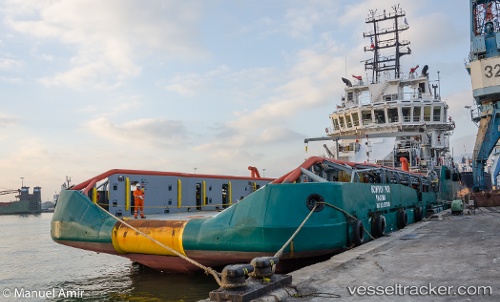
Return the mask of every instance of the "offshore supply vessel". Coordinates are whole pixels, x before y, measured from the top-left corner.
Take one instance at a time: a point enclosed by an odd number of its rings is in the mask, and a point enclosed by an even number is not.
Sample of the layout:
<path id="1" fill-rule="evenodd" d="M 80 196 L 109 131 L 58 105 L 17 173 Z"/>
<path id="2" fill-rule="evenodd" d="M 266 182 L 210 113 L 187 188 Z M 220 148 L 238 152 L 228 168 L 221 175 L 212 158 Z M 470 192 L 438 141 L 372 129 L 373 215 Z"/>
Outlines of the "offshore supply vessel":
<path id="1" fill-rule="evenodd" d="M 364 50 L 373 52 L 374 56 L 365 62 L 365 68 L 372 72 L 372 77 L 353 83 L 344 78 L 346 94 L 339 108 L 330 115 L 333 126 L 326 137 L 307 139 L 306 142 L 323 139 L 336 141 L 334 149 L 327 148 L 331 158 L 312 156 L 289 172 L 275 179 L 261 179 L 257 170 L 252 168 L 252 177 L 242 177 L 143 171 L 113 170 L 61 191 L 51 224 L 51 235 L 54 241 L 74 247 L 121 256 L 162 271 L 189 272 L 201 269 L 186 258 L 205 266 L 219 267 L 235 263 L 249 263 L 254 257 L 280 255 L 277 270 L 287 271 L 298 261 L 330 255 L 385 235 L 443 209 L 456 197 L 459 177 L 447 152 L 454 123 L 447 117 L 448 106 L 441 100 L 437 86 L 430 84 L 427 66 L 417 75 L 416 68 L 407 75 L 401 71 L 399 58 L 410 53 L 408 42 L 401 39 L 400 34 L 409 28 L 404 22 L 405 12 L 397 5 L 391 11 L 378 14 L 372 10 L 365 22 L 374 29 L 364 34 L 372 43 Z M 138 182 L 144 187 L 147 219 L 133 219 L 131 197 L 133 188 Z M 393 55 L 383 55 L 386 49 L 396 49 Z M 383 22 L 391 22 L 389 29 L 382 29 Z"/>

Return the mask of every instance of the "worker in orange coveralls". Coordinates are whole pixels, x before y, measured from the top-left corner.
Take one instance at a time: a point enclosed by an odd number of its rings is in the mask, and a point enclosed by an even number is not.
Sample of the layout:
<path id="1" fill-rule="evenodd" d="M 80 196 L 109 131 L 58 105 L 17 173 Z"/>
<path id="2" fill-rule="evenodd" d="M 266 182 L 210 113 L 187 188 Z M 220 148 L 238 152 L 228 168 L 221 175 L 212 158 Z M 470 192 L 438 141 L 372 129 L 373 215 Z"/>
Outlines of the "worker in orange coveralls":
<path id="1" fill-rule="evenodd" d="M 134 197 L 134 204 L 135 208 L 134 213 L 134 218 L 136 218 L 137 220 L 138 212 L 139 210 L 141 218 L 146 218 L 146 216 L 144 214 L 144 192 L 139 184 L 137 184 L 136 189 L 133 193 Z"/>

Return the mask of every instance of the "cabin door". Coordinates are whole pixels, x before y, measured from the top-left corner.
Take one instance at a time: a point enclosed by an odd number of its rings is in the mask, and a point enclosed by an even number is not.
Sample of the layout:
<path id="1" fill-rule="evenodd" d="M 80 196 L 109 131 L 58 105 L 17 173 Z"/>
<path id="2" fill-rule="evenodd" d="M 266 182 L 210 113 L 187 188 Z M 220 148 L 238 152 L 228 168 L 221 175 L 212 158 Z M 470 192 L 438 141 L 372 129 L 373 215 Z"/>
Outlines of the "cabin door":
<path id="1" fill-rule="evenodd" d="M 222 187 L 222 206 L 223 208 L 227 208 L 228 202 L 228 184 L 223 184 Z"/>
<path id="2" fill-rule="evenodd" d="M 202 186 L 201 183 L 196 183 L 196 208 L 197 210 L 201 210 L 202 208 L 202 194 L 201 190 Z"/>

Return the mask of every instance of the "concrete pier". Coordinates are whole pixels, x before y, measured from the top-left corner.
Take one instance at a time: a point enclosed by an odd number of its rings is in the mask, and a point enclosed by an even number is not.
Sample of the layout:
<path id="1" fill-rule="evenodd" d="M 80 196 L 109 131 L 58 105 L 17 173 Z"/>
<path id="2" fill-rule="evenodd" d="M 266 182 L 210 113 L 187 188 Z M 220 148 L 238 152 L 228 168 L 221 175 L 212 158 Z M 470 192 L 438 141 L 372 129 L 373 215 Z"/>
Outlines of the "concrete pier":
<path id="1" fill-rule="evenodd" d="M 448 210 L 437 216 L 409 226 L 403 229 L 333 257 L 329 260 L 289 273 L 293 277 L 291 287 L 282 288 L 254 301 L 338 301 L 395 301 L 500 301 L 500 207 L 478 208 L 473 215 L 452 216 Z"/>

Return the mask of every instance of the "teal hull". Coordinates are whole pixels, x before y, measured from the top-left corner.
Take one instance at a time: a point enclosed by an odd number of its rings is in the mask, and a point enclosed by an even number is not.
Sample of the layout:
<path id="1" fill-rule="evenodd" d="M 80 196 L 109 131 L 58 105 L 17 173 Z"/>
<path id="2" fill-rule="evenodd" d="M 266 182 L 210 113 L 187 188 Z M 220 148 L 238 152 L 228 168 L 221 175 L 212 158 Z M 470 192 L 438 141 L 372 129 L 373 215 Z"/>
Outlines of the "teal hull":
<path id="1" fill-rule="evenodd" d="M 82 194 L 79 191 L 67 190 L 61 193 L 52 218 L 51 227 L 51 235 L 54 241 L 67 244 L 75 247 L 109 253 L 116 254 L 115 250 L 112 247 L 111 233 L 117 221 L 111 217 L 101 208 L 90 201 L 88 197 Z"/>
<path id="2" fill-rule="evenodd" d="M 178 252 L 207 266 L 219 266 L 240 262 L 249 262 L 253 257 L 275 254 L 290 238 L 316 205 L 315 210 L 284 251 L 279 263 L 328 255 L 353 247 L 419 221 L 426 215 L 444 207 L 440 198 L 443 194 L 431 186 L 431 182 L 415 174 L 395 176 L 399 172 L 380 170 L 381 175 L 388 179 L 398 179 L 403 183 L 364 183 L 351 180 L 351 182 L 325 181 L 316 176 L 311 176 L 315 181 L 295 180 L 289 175 L 263 187 L 237 203 L 211 217 L 199 217 L 197 210 L 182 218 L 171 213 L 142 220 L 127 219 L 127 224 L 91 201 L 88 196 L 79 191 L 68 190 L 61 192 L 53 217 L 51 235 L 56 242 L 79 248 L 123 256 L 158 270 L 184 272 L 198 269 L 175 255 L 166 251 L 135 230 L 140 230 Z M 452 178 L 441 178 L 439 185 L 451 192 L 453 188 Z M 345 168 L 334 161 L 324 177 L 333 177 L 330 172 Z M 410 185 L 417 180 L 420 186 Z M 289 183 L 287 177 L 292 179 Z"/>
<path id="3" fill-rule="evenodd" d="M 221 213 L 215 218 L 200 219 L 189 221 L 185 228 L 183 242 L 186 250 L 198 250 L 217 251 L 224 250 L 250 252 L 275 253 L 291 236 L 310 211 L 305 203 L 310 194 L 320 194 L 325 201 L 347 211 L 359 219 L 370 233 L 371 231 L 371 213 L 379 211 L 386 217 L 386 232 L 397 230 L 397 214 L 400 208 L 405 210 L 408 216 L 408 223 L 414 223 L 414 209 L 436 202 L 435 193 L 424 193 L 423 202 L 418 202 L 416 191 L 401 185 L 389 185 L 391 194 L 384 194 L 385 200 L 391 204 L 383 209 L 377 209 L 377 196 L 371 192 L 371 184 L 349 183 L 305 183 L 301 184 L 271 184 L 253 194 L 243 201 Z M 352 232 L 349 221 L 344 213 L 326 205 L 321 211 L 313 213 L 293 241 L 293 251 L 290 245 L 285 251 L 291 255 L 297 253 L 314 254 L 318 251 L 330 251 L 347 248 L 352 245 Z M 365 232 L 366 241 L 370 238 Z"/>

